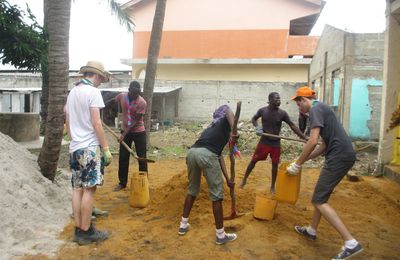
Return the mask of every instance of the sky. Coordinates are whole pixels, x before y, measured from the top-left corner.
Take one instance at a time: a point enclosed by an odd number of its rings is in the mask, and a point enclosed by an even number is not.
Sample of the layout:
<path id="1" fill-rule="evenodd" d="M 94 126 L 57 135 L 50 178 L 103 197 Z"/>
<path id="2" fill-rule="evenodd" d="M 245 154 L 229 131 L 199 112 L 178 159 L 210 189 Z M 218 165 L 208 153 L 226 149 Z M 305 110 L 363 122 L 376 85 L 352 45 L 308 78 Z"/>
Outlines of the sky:
<path id="1" fill-rule="evenodd" d="M 318 21 L 315 25 L 310 34 L 318 36 L 322 33 L 325 24 L 329 24 L 337 28 L 354 33 L 379 33 L 384 31 L 386 24 L 385 16 L 386 0 L 328 0 L 321 13 Z"/>
<path id="2" fill-rule="evenodd" d="M 97 60 L 103 62 L 107 70 L 130 70 L 129 66 L 120 63 L 121 58 L 132 58 L 133 34 L 127 32 L 126 28 L 120 25 L 116 16 L 112 16 L 105 0 L 72 0 L 71 12 L 70 35 L 70 70 L 77 70 L 89 60 Z M 311 35 L 320 35 L 325 24 L 329 24 L 340 29 L 356 33 L 368 33 L 383 32 L 385 28 L 385 0 L 328 0 L 323 10 L 318 21 L 311 32 Z M 10 4 L 16 4 L 24 10 L 27 2 L 37 19 L 41 24 L 43 20 L 43 0 L 8 0 Z M 10 69 L 9 65 L 5 67 L 0 64 L 0 69 Z M 129 0 L 117 0 L 117 2 L 124 3 Z"/>
<path id="3" fill-rule="evenodd" d="M 86 65 L 86 62 L 90 60 L 97 60 L 102 62 L 107 70 L 131 70 L 131 67 L 120 63 L 121 58 L 132 58 L 133 33 L 128 33 L 126 27 L 121 26 L 116 16 L 112 15 L 108 6 L 108 1 L 102 0 L 71 0 L 70 38 L 69 48 L 70 54 L 70 70 L 77 70 L 82 66 Z M 9 3 L 18 5 L 21 9 L 26 10 L 26 3 L 27 3 L 41 25 L 43 22 L 43 0 L 8 0 Z M 124 4 L 127 0 L 116 1 Z"/>

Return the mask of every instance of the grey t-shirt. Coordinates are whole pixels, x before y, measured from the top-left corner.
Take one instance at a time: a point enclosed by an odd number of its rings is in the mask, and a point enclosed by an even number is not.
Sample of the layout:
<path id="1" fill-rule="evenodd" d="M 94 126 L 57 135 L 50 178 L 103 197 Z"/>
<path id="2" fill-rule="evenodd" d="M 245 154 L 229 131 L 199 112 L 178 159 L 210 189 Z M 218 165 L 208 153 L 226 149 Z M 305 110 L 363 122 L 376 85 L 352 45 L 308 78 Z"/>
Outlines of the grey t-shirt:
<path id="1" fill-rule="evenodd" d="M 315 100 L 315 103 L 311 109 L 309 113 L 310 127 L 312 129 L 316 127 L 320 127 L 320 135 L 324 141 L 327 147 L 325 154 L 327 163 L 332 162 L 333 164 L 336 160 L 347 161 L 355 161 L 355 153 L 353 149 L 352 144 L 350 139 L 346 133 L 343 127 L 338 120 L 336 116 L 330 107 L 323 103 Z"/>

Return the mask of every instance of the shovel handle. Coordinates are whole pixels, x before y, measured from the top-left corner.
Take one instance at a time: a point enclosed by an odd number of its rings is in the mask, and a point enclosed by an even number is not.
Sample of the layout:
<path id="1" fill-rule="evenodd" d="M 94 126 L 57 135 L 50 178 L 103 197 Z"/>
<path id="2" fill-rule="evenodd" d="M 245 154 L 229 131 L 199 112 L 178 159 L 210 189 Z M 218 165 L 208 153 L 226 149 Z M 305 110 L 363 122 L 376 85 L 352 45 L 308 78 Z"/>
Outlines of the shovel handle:
<path id="1" fill-rule="evenodd" d="M 121 143 L 130 153 L 136 160 L 141 161 L 145 161 L 149 163 L 154 163 L 155 161 L 151 159 L 145 158 L 137 157 L 131 148 L 123 141 L 121 141 Z M 119 141 L 119 136 L 108 126 L 103 122 L 102 121 L 103 126 Z"/>
<path id="2" fill-rule="evenodd" d="M 293 141 L 305 143 L 307 142 L 306 140 L 293 138 L 289 137 L 281 136 L 267 133 L 263 133 L 260 135 L 264 136 L 277 138 L 282 139 Z"/>

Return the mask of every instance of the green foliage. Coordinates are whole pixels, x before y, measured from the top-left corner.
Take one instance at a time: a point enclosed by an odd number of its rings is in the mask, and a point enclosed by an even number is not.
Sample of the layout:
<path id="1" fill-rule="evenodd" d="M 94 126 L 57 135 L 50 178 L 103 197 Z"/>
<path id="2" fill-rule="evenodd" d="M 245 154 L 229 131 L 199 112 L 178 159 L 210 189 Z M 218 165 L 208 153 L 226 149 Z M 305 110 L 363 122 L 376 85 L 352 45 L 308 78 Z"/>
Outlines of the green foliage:
<path id="1" fill-rule="evenodd" d="M 129 17 L 126 12 L 124 12 L 121 8 L 120 4 L 113 0 L 107 0 L 109 4 L 111 13 L 116 15 L 119 20 L 120 24 L 126 26 L 128 32 L 133 32 L 134 23 Z"/>
<path id="2" fill-rule="evenodd" d="M 35 17 L 27 5 L 27 10 L 28 14 L 21 10 L 15 5 L 11 5 L 5 0 L 0 0 L 0 59 L 2 60 L 2 64 L 10 64 L 20 69 L 39 70 L 41 62 L 43 58 L 43 54 L 46 50 L 47 42 L 43 29 L 37 22 Z M 26 23 L 23 19 L 27 18 L 31 24 Z"/>
<path id="3" fill-rule="evenodd" d="M 164 157 L 167 158 L 184 158 L 186 155 L 189 148 L 190 147 L 188 147 L 184 145 L 180 144 L 178 145 L 174 145 L 162 147 L 159 148 L 150 146 L 147 154 L 148 158 L 153 158 L 151 159 Z"/>
<path id="4" fill-rule="evenodd" d="M 186 121 L 188 122 L 184 122 L 183 121 L 182 126 L 185 130 L 194 132 L 198 132 L 203 130 L 203 124 L 201 122 L 191 121 Z"/>

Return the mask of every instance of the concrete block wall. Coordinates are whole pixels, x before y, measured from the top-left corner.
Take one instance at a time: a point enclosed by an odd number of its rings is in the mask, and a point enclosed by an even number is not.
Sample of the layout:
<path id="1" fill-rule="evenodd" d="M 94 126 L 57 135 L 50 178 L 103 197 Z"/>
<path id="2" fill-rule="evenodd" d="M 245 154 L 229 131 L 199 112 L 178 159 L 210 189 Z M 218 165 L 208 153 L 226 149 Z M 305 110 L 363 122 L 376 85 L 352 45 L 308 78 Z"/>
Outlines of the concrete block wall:
<path id="1" fill-rule="evenodd" d="M 341 67 L 344 60 L 344 44 L 345 32 L 328 25 L 326 25 L 321 36 L 319 41 L 309 69 L 310 77 L 310 82 L 315 79 L 317 79 L 323 74 L 325 59 L 325 53 L 328 52 L 327 69 L 331 71 Z"/>
<path id="2" fill-rule="evenodd" d="M 372 33 L 368 34 L 349 34 L 353 41 L 352 52 L 345 55 L 352 56 L 352 61 L 347 72 L 348 81 L 351 81 L 351 101 L 350 114 L 349 131 L 351 136 L 356 138 L 378 140 L 379 138 L 379 131 L 381 108 L 382 95 L 383 75 L 384 39 L 384 35 L 379 33 Z"/>
<path id="3" fill-rule="evenodd" d="M 0 87 L 3 88 L 21 88 L 25 87 L 36 88 L 41 88 L 42 84 L 41 79 L 41 73 L 1 73 L 0 76 Z"/>
<path id="4" fill-rule="evenodd" d="M 41 73 L 22 73 L 15 72 L 11 73 L 0 73 L 0 88 L 41 88 L 42 84 L 41 79 Z M 128 88 L 129 84 L 132 79 L 131 74 L 127 72 L 121 73 L 118 72 L 113 75 L 113 79 L 110 82 L 102 84 L 101 87 L 107 88 L 112 87 L 124 87 Z M 69 88 L 72 88 L 74 83 L 77 81 L 77 78 L 72 78 L 72 76 L 69 80 Z"/>
<path id="5" fill-rule="evenodd" d="M 281 97 L 281 108 L 287 111 L 294 122 L 297 122 L 298 110 L 296 104 L 289 99 L 293 96 L 298 85 L 307 84 L 303 82 L 244 82 L 222 81 L 157 81 L 156 84 L 160 86 L 181 86 L 182 88 L 179 97 L 179 104 L 178 119 L 185 120 L 210 120 L 213 112 L 219 105 L 227 104 L 235 111 L 237 101 L 242 101 L 241 120 L 250 120 L 252 116 L 256 113 L 259 108 L 267 105 L 269 92 L 278 92 Z"/>
<path id="6" fill-rule="evenodd" d="M 12 138 L 17 142 L 22 142 L 38 140 L 39 138 L 39 127 L 40 119 L 39 114 L 35 113 L 0 113 L 0 132 L 10 136 Z"/>
<path id="7" fill-rule="evenodd" d="M 354 34 L 343 31 L 330 26 L 326 26 L 321 36 L 317 49 L 310 66 L 310 76 L 309 81 L 314 84 L 319 99 L 332 106 L 332 101 L 334 85 L 334 81 L 340 85 L 339 105 L 336 109 L 337 114 L 345 128 L 352 138 L 359 139 L 372 139 L 377 140 L 379 137 L 379 117 L 381 109 L 381 98 L 383 71 L 383 50 L 384 46 L 383 41 L 384 34 Z M 332 78 L 334 70 L 338 72 L 335 80 Z"/>
<path id="8" fill-rule="evenodd" d="M 234 110 L 236 107 L 236 102 L 242 100 L 242 105 L 241 120 L 250 120 L 259 108 L 267 105 L 269 92 L 278 92 L 281 96 L 281 108 L 287 111 L 294 122 L 297 122 L 298 110 L 297 106 L 290 99 L 294 94 L 298 85 L 306 85 L 306 82 L 261 82 L 239 81 L 187 81 L 181 80 L 177 81 L 167 80 L 169 81 L 156 80 L 155 86 L 160 87 L 178 86 L 183 87 L 179 91 L 179 97 L 177 101 L 173 95 L 167 95 L 165 102 L 165 119 L 182 120 L 197 120 L 206 121 L 210 119 L 214 110 L 219 106 L 223 104 L 228 104 Z M 21 87 L 41 86 L 41 78 L 37 76 L 27 76 L 19 83 L 18 78 L 14 79 L 13 76 L 7 76 L 0 74 L 0 81 L 7 87 L 17 84 Z M 130 74 L 116 74 L 111 82 L 106 84 L 102 84 L 102 87 L 128 88 L 129 84 L 132 79 Z M 154 95 L 153 106 L 153 110 L 161 111 L 162 104 L 160 96 Z M 70 78 L 69 86 L 72 87 L 76 79 Z M 175 104 L 178 101 L 178 112 L 176 117 Z M 143 80 L 138 81 L 143 85 Z"/>

